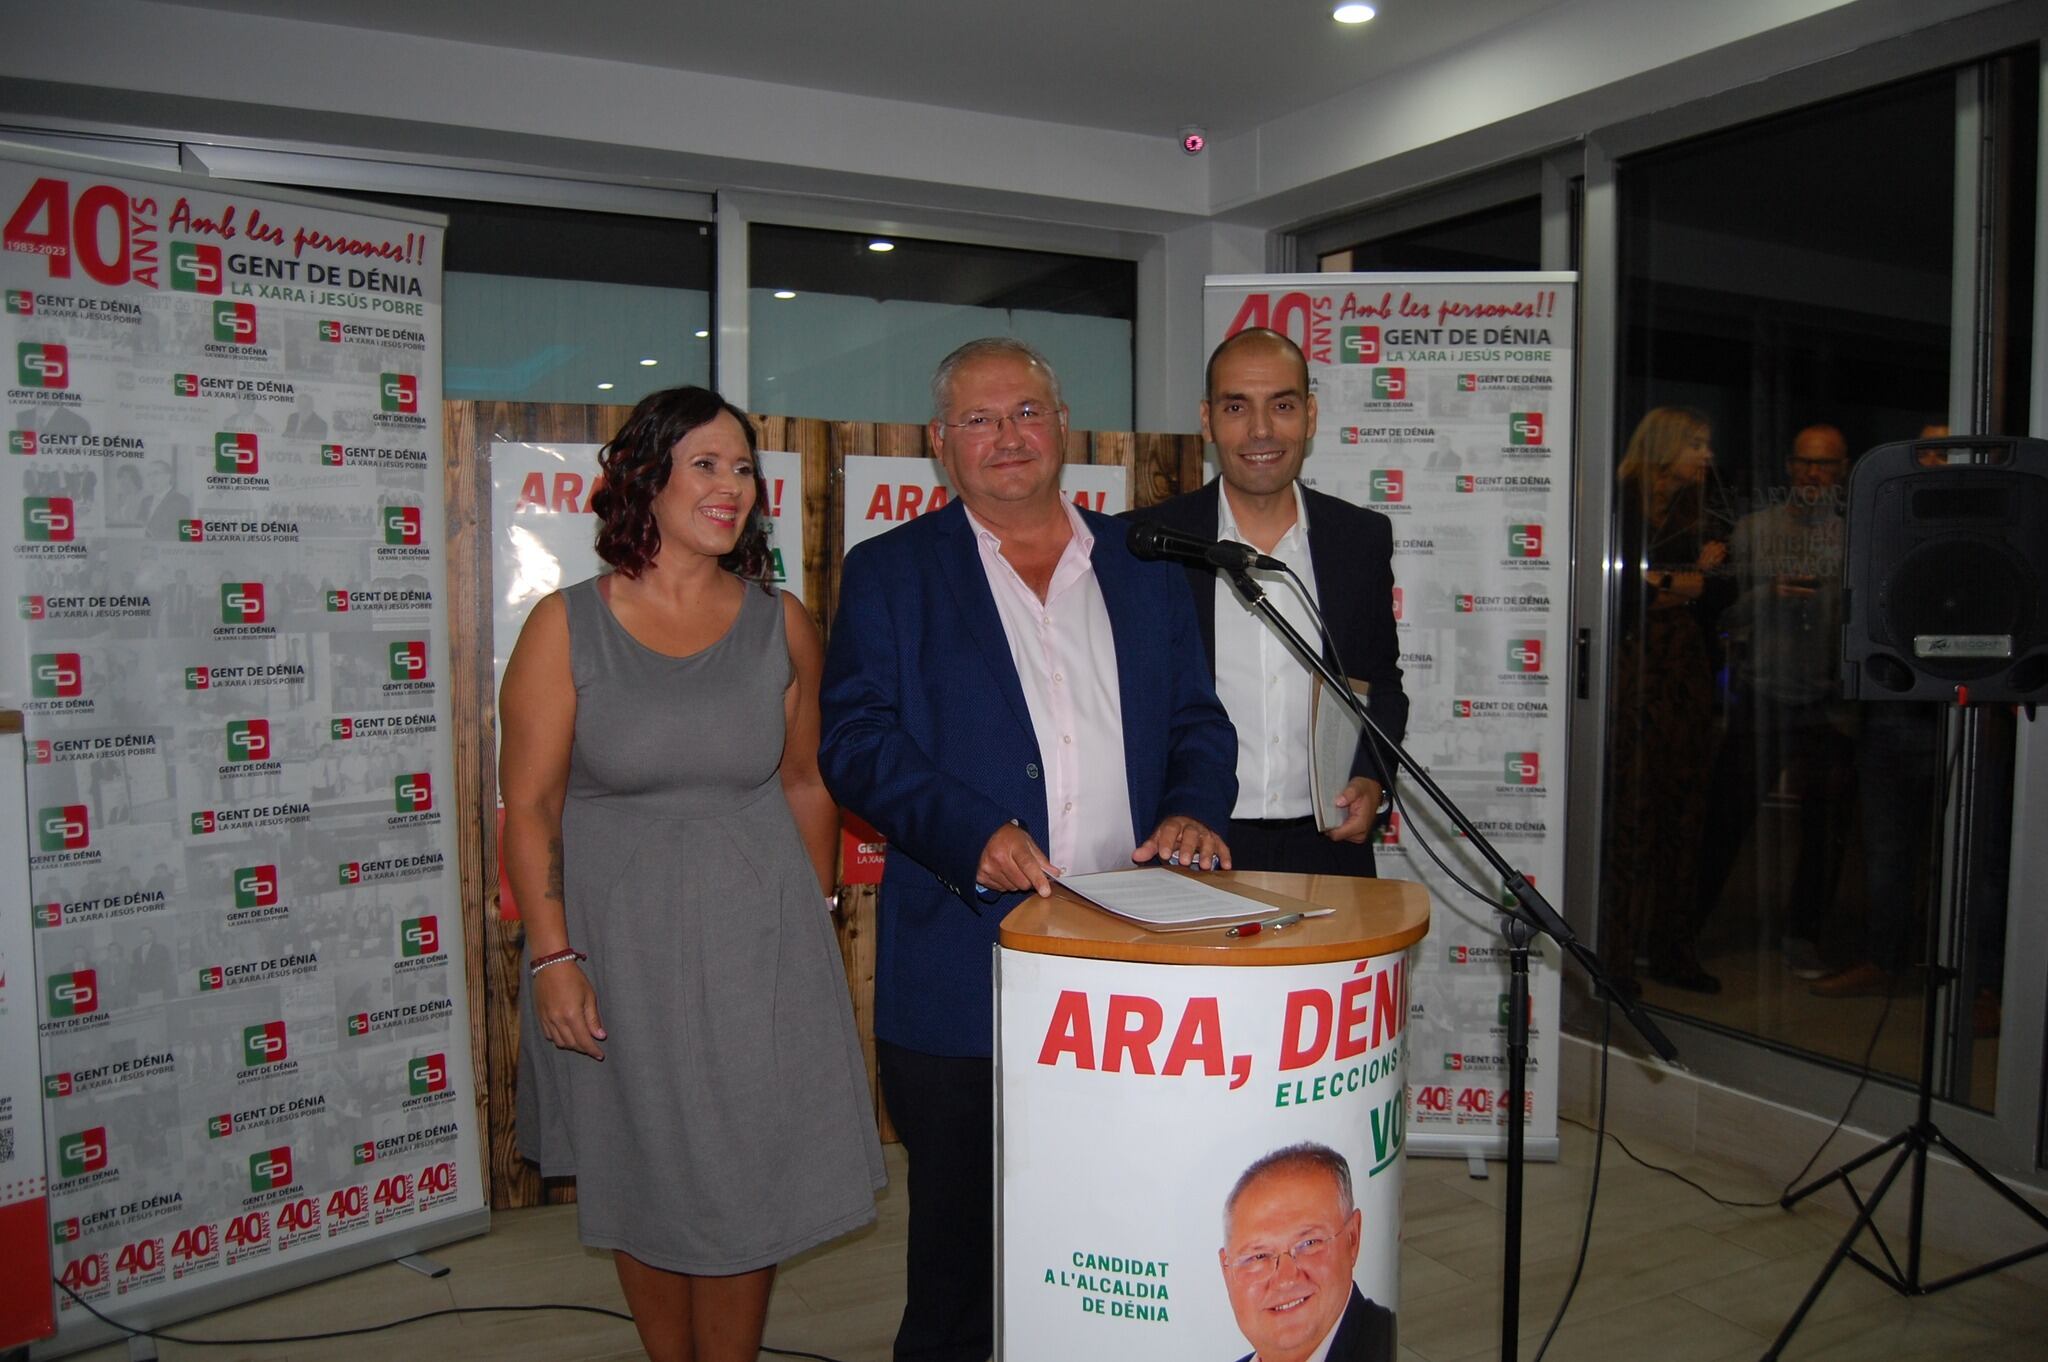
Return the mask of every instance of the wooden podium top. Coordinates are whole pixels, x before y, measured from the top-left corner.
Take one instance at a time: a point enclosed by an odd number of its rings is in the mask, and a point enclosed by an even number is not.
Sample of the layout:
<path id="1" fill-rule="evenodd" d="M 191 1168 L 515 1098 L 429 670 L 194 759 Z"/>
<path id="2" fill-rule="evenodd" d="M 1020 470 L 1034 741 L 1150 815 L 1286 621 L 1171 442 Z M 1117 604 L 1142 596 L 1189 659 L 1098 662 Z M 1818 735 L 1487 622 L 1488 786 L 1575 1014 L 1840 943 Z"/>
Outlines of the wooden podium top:
<path id="1" fill-rule="evenodd" d="M 1152 963 L 1257 966 L 1313 964 L 1391 954 L 1421 939 L 1428 929 L 1429 903 L 1426 888 L 1412 881 L 1261 871 L 1222 871 L 1197 875 L 1203 881 L 1224 885 L 1281 913 L 1305 906 L 1335 908 L 1336 913 L 1242 939 L 1227 937 L 1223 928 L 1157 933 L 1088 905 L 1056 886 L 1051 898 L 1029 898 L 1007 915 L 1000 927 L 1000 943 L 1004 948 L 1043 954 Z"/>

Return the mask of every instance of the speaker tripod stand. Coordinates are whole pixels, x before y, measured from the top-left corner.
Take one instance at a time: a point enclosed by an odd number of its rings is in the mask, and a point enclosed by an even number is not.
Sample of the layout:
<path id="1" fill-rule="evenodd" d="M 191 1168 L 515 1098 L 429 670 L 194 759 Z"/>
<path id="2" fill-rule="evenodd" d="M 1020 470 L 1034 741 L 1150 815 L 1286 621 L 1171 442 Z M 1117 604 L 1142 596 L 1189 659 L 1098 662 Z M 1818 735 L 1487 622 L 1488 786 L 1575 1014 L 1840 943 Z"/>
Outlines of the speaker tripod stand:
<path id="1" fill-rule="evenodd" d="M 1780 1198 L 1785 1209 L 1839 1181 L 1859 1212 L 1799 1305 L 1765 1353 L 1761 1362 L 1777 1359 L 1842 1262 L 1850 1259 L 1904 1296 L 1929 1295 L 2048 1253 L 2048 1237 L 2032 1246 L 1931 1281 L 1923 1279 L 1922 1249 L 1928 1157 L 1936 1149 L 1955 1159 L 1977 1181 L 2003 1198 L 2048 1235 L 2048 1218 L 1942 1132 L 1932 1119 L 1934 1072 L 1939 1025 L 1937 1007 L 1944 989 L 1956 980 L 1958 972 L 1938 963 L 1939 929 L 1936 912 L 1926 915 L 1920 1066 L 1913 1123 L 1874 1148 Z M 1910 1201 L 1904 1267 L 1874 1220 L 1879 1207 L 1908 1169 Z M 1967 708 L 1964 712 L 1962 807 L 1958 811 L 1955 839 L 1960 850 L 1968 837 L 1979 716 Z M 1888 1156 L 1892 1159 L 1867 1199 L 1855 1188 L 1850 1175 Z M 1857 1248 L 1857 1242 L 1868 1229 L 1884 1262 L 1880 1265 Z M 1958 884 L 1957 902 L 1965 890 Z"/>

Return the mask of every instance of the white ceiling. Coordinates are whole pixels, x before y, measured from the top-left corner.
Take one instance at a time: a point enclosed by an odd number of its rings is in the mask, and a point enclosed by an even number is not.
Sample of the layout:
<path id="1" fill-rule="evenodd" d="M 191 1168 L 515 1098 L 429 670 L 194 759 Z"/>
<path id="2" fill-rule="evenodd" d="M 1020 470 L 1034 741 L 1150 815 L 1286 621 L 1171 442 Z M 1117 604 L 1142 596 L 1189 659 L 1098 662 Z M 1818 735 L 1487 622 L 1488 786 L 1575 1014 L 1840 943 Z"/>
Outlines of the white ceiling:
<path id="1" fill-rule="evenodd" d="M 1173 136 L 1183 125 L 1200 125 L 1214 138 L 1237 135 L 1556 7 L 1560 0 L 1381 0 L 1379 18 L 1358 27 L 1334 24 L 1329 0 L 1036 0 L 1011 5 L 985 0 L 683 0 L 486 0 L 482 3 L 401 0 L 169 0 L 182 5 L 544 52 L 561 53 L 1127 132 Z"/>

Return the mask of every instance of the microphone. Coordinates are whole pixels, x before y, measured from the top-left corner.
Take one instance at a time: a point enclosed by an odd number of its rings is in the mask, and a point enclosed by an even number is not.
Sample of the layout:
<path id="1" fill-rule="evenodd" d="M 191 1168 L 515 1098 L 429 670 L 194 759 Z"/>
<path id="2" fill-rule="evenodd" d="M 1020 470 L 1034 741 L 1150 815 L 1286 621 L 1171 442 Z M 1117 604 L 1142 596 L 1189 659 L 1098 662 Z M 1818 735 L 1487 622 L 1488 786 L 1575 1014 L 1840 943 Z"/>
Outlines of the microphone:
<path id="1" fill-rule="evenodd" d="M 1211 567 L 1235 572 L 1254 568 L 1285 572 L 1285 565 L 1277 559 L 1260 553 L 1249 545 L 1191 535 L 1150 522 L 1137 522 L 1129 530 L 1128 545 L 1133 555 L 1143 561 L 1168 560 Z"/>

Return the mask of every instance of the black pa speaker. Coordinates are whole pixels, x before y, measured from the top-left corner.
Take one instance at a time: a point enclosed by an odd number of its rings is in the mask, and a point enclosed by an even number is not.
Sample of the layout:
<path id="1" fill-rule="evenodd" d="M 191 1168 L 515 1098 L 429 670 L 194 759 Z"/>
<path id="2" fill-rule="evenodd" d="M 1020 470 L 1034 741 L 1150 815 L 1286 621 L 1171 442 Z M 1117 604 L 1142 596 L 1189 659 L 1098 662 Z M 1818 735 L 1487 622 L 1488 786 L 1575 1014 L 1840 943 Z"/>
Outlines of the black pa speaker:
<path id="1" fill-rule="evenodd" d="M 2048 699 L 2048 440 L 2005 437 L 1959 437 L 1886 444 L 1857 459 L 1848 478 L 1843 676 L 1846 697 L 1866 700 L 2030 702 Z"/>

